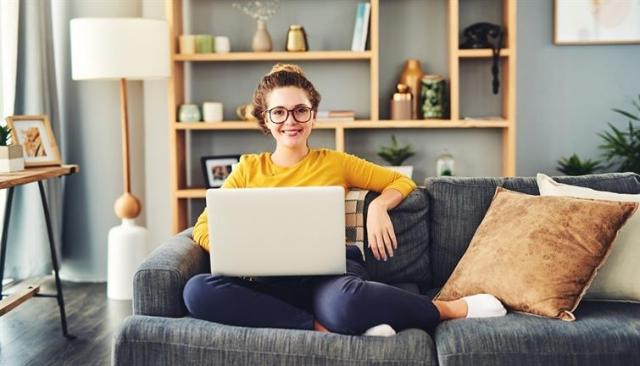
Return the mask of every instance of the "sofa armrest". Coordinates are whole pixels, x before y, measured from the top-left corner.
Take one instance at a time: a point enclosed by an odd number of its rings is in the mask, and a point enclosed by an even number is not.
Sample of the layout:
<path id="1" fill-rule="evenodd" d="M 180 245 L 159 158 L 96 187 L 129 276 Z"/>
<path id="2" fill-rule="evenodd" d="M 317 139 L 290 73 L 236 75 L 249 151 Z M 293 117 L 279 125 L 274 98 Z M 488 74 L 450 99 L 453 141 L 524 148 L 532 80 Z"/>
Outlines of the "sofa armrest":
<path id="1" fill-rule="evenodd" d="M 171 238 L 156 249 L 151 254 L 139 267 L 134 275 L 133 286 L 133 314 L 172 317 L 180 317 L 187 314 L 182 295 L 185 284 L 190 278 L 196 274 L 209 271 L 209 259 L 206 251 L 192 240 L 192 228 L 186 230 Z"/>

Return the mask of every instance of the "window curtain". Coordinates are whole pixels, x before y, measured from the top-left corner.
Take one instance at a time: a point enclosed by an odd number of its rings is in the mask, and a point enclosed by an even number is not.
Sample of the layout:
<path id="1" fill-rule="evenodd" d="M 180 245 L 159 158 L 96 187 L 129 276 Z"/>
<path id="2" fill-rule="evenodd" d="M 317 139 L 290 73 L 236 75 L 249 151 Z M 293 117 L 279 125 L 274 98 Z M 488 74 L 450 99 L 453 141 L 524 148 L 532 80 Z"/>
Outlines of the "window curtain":
<path id="1" fill-rule="evenodd" d="M 50 1 L 26 0 L 1 1 L 2 18 L 2 84 L 3 116 L 28 114 L 37 115 L 43 114 L 48 116 L 64 162 L 65 154 L 57 91 L 51 7 Z M 38 186 L 33 183 L 24 186 L 16 187 L 14 192 L 7 245 L 7 252 L 4 277 L 25 278 L 51 273 L 51 263 L 47 231 Z M 61 239 L 63 192 L 63 179 L 46 180 L 45 186 L 58 258 L 61 258 Z M 13 58 L 17 60 L 15 70 L 11 74 Z M 16 24 L 5 23 L 7 18 L 17 20 Z"/>

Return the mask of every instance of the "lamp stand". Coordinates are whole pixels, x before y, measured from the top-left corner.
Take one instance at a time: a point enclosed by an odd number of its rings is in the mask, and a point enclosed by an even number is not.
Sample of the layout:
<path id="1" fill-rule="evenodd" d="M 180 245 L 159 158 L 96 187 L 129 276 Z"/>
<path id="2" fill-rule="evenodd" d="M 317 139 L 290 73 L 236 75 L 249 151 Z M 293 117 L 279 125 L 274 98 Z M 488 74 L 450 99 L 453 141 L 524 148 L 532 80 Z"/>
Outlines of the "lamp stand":
<path id="1" fill-rule="evenodd" d="M 115 201 L 114 208 L 116 215 L 122 219 L 122 224 L 110 229 L 108 237 L 108 271 L 107 294 L 110 299 L 129 300 L 133 298 L 133 277 L 138 266 L 142 263 L 148 252 L 146 243 L 147 231 L 144 227 L 135 225 L 134 219 L 139 216 L 141 209 L 140 201 L 131 193 L 130 185 L 129 162 L 128 106 L 126 79 L 122 78 L 120 82 L 120 92 L 122 139 L 123 169 L 123 177 L 124 193 Z"/>

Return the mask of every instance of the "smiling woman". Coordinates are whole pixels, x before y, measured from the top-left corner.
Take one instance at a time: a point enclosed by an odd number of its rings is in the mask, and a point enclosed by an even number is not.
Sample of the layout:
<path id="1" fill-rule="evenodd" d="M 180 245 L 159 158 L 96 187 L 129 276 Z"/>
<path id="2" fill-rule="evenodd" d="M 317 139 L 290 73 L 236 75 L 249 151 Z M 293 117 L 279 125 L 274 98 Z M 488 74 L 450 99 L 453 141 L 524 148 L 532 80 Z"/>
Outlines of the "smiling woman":
<path id="1" fill-rule="evenodd" d="M 274 277 L 242 278 L 211 274 L 199 274 L 190 279 L 185 286 L 183 295 L 187 309 L 196 318 L 240 326 L 303 329 L 357 335 L 393 335 L 397 331 L 409 328 L 432 329 L 439 321 L 452 318 L 494 316 L 506 313 L 499 301 L 490 295 L 444 302 L 433 302 L 426 296 L 410 293 L 389 285 L 372 281 L 362 259 L 363 254 L 358 247 L 349 245 L 345 247 L 347 274 L 336 276 L 290 276 L 285 280 Z M 239 163 L 224 182 L 222 188 L 282 187 L 305 186 L 341 186 L 347 191 L 354 187 L 382 193 L 368 205 L 366 224 L 368 247 L 375 259 L 387 261 L 398 247 L 394 229 L 388 211 L 398 205 L 416 186 L 412 180 L 393 171 L 352 155 L 326 149 L 311 149 L 308 140 L 314 126 L 320 95 L 297 65 L 276 65 L 260 82 L 254 94 L 254 115 L 265 134 L 272 135 L 276 142 L 274 153 L 250 154 L 242 156 Z M 208 216 L 206 208 L 194 226 L 193 239 L 216 256 L 214 241 L 208 234 Z M 240 308 L 228 304 L 244 304 Z"/>

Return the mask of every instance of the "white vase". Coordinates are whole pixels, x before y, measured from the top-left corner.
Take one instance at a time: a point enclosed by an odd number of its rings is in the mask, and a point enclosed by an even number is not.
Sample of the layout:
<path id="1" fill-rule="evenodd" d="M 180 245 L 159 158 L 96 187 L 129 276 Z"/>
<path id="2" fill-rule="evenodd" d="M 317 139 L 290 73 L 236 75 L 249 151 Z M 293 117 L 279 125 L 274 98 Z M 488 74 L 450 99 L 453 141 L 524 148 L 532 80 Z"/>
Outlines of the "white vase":
<path id="1" fill-rule="evenodd" d="M 413 168 L 413 166 L 389 166 L 386 168 L 388 168 L 406 176 L 410 178 L 412 178 Z"/>
<path id="2" fill-rule="evenodd" d="M 266 27 L 266 23 L 261 20 L 257 20 L 257 29 L 253 37 L 252 44 L 252 48 L 254 52 L 270 52 L 272 49 L 272 41 Z"/>

